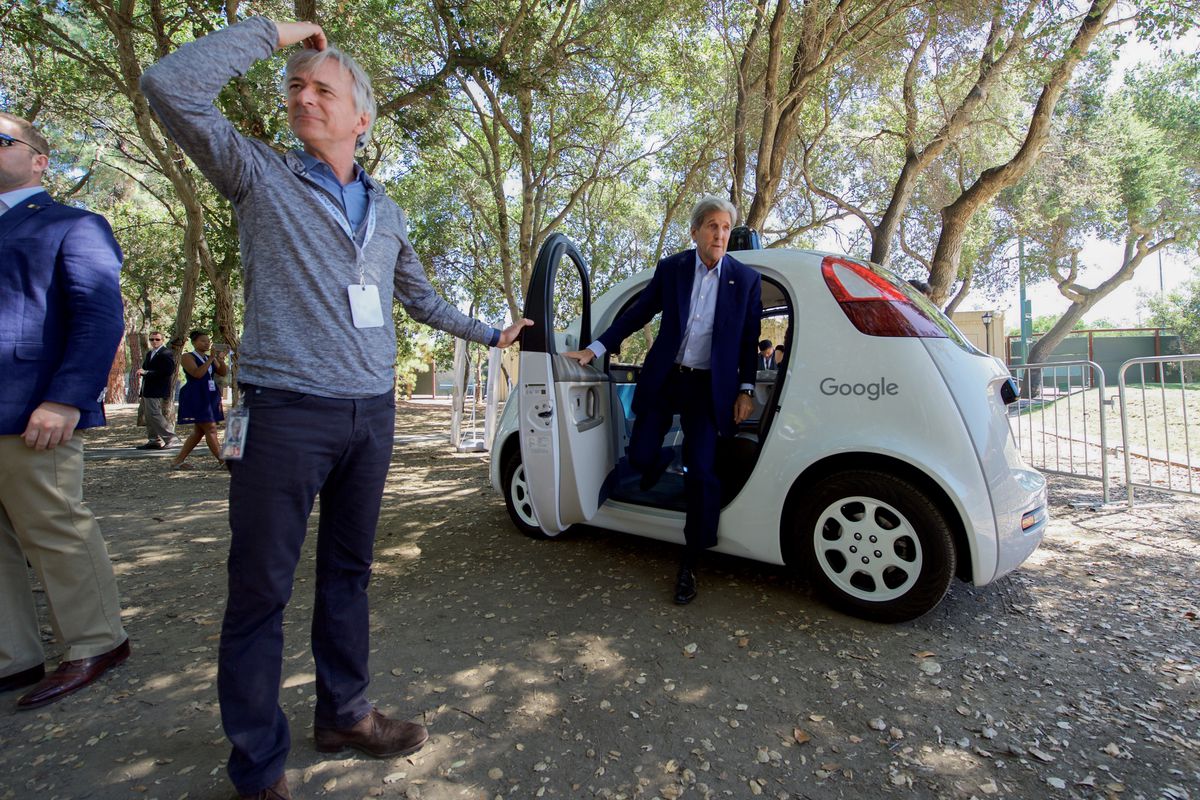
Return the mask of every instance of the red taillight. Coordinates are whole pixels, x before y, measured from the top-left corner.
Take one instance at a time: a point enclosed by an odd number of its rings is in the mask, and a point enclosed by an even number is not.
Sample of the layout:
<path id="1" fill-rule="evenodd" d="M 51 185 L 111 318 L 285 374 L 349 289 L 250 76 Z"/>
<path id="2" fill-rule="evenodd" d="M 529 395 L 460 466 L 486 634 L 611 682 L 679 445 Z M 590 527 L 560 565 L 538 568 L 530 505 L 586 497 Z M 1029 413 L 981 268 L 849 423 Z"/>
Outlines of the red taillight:
<path id="1" fill-rule="evenodd" d="M 915 302 L 898 287 L 865 265 L 835 256 L 826 256 L 822 263 L 822 275 L 831 292 L 848 318 L 859 331 L 868 335 L 886 337 L 909 337 L 946 338 L 946 333 L 922 312 Z"/>

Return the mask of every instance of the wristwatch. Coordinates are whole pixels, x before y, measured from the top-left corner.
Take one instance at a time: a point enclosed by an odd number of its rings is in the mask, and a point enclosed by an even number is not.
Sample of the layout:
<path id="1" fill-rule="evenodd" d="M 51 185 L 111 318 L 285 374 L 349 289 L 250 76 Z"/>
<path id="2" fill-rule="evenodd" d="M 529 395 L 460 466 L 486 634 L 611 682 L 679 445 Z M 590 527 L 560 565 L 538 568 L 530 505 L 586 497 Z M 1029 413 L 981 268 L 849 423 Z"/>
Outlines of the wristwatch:
<path id="1" fill-rule="evenodd" d="M 754 390 L 748 389 L 738 390 L 740 394 L 750 397 L 754 397 Z"/>

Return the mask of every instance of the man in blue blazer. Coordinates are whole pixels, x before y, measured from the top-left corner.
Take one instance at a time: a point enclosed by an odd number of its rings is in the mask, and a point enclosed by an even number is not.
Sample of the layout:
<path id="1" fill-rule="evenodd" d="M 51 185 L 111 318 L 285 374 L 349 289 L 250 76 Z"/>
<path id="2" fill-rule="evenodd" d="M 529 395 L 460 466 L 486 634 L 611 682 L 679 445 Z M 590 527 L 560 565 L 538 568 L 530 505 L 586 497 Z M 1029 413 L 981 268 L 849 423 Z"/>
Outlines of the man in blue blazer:
<path id="1" fill-rule="evenodd" d="M 586 349 L 565 354 L 585 365 L 620 346 L 621 342 L 662 312 L 660 330 L 643 364 L 632 406 L 636 417 L 627 456 L 632 467 L 642 473 L 642 489 L 652 488 L 671 461 L 661 445 L 677 413 L 684 436 L 683 454 L 686 498 L 685 551 L 676 582 L 675 603 L 686 604 L 696 597 L 695 565 L 700 552 L 716 544 L 722 494 L 715 467 L 717 436 L 730 436 L 751 413 L 761 312 L 761 281 L 758 273 L 725 254 L 737 210 L 727 200 L 709 196 L 699 200 L 690 217 L 690 232 L 696 248 L 660 260 L 649 284 L 632 306 Z"/>
<path id="2" fill-rule="evenodd" d="M 119 279 L 122 254 L 104 217 L 54 202 L 40 185 L 49 161 L 49 144 L 27 120 L 0 112 L 0 326 L 0 481 L 0 693 L 34 685 L 17 703 L 19 710 L 41 707 L 87 685 L 129 657 L 129 642 L 122 625 L 113 569 L 96 520 L 82 500 L 83 448 L 76 430 L 105 424 L 102 400 L 114 354 L 124 328 Z M 43 585 L 55 635 L 64 652 L 55 673 L 46 674 L 37 614 L 25 566 L 28 559 Z"/>

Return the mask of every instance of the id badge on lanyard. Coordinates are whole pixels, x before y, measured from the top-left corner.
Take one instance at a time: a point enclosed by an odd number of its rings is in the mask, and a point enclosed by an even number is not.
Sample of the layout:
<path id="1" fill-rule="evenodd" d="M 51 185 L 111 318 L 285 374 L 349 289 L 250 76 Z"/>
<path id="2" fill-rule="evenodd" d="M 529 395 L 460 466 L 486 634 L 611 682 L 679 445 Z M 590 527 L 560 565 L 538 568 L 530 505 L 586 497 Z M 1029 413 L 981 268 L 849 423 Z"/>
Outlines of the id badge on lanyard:
<path id="1" fill-rule="evenodd" d="M 328 199 L 320 190 L 310 187 L 311 192 L 338 224 L 350 240 L 355 249 L 356 259 L 360 279 L 358 283 L 347 285 L 347 292 L 353 325 L 359 329 L 383 327 L 384 321 L 378 286 L 365 283 L 365 250 L 374 233 L 376 222 L 376 205 L 372 202 L 368 203 L 367 227 L 361 245 L 356 239 L 347 216 Z"/>

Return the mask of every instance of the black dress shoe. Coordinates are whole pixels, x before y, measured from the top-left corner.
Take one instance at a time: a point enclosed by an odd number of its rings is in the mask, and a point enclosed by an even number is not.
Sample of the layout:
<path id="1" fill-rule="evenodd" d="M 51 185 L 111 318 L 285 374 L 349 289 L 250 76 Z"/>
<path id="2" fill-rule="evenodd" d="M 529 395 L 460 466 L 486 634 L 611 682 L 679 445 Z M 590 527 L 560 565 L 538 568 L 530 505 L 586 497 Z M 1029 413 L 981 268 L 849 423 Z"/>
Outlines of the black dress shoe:
<path id="1" fill-rule="evenodd" d="M 144 444 L 136 447 L 135 449 L 144 450 L 159 450 L 164 449 L 166 445 L 160 442 L 148 442 Z"/>
<path id="2" fill-rule="evenodd" d="M 676 583 L 674 600 L 676 604 L 683 605 L 689 604 L 697 596 L 696 579 L 693 571 L 686 567 L 681 567 L 678 574 Z"/>
<path id="3" fill-rule="evenodd" d="M 45 674 L 45 668 L 42 663 L 28 669 L 0 678 L 0 693 L 7 692 L 35 684 L 42 680 Z"/>

